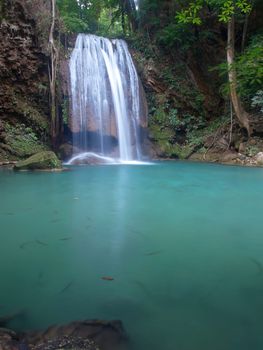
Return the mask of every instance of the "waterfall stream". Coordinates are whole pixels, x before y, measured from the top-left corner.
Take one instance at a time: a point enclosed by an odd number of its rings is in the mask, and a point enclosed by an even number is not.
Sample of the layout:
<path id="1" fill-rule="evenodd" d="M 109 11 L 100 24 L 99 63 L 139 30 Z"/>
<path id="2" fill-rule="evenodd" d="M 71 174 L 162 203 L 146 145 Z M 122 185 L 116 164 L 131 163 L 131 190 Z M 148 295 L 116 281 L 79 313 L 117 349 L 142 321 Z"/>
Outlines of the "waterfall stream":
<path id="1" fill-rule="evenodd" d="M 70 59 L 71 101 L 72 109 L 71 128 L 73 132 L 73 146 L 76 151 L 70 162 L 83 162 L 90 155 L 99 159 L 112 159 L 122 162 L 141 160 L 140 132 L 142 113 L 139 79 L 126 43 L 122 40 L 111 40 L 93 35 L 79 34 Z"/>

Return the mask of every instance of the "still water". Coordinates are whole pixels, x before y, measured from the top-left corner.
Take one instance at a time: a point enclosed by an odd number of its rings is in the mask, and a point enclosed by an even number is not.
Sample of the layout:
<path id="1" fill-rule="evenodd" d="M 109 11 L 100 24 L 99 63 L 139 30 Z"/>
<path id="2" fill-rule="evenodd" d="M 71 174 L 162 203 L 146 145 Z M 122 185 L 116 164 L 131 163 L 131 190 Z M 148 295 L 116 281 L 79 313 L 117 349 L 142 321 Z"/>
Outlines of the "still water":
<path id="1" fill-rule="evenodd" d="M 121 319 L 136 350 L 263 350 L 263 169 L 177 162 L 171 162 L 145 166 L 105 166 L 77 167 L 62 173 L 14 173 L 10 171 L 0 171 L 0 316 L 22 311 L 10 326 L 21 330 L 42 328 L 54 323 L 63 323 L 74 320 L 98 318 L 103 319 Z M 110 277 L 112 281 L 101 278 Z"/>

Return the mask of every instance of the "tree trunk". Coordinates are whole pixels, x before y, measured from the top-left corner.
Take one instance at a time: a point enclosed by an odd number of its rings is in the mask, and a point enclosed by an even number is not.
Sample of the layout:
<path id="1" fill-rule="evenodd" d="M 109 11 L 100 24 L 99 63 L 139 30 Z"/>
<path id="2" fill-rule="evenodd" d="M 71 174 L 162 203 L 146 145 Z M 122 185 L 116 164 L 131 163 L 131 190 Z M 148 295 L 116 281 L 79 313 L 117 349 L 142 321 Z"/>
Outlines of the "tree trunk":
<path id="1" fill-rule="evenodd" d="M 242 39 L 241 48 L 241 52 L 243 52 L 245 48 L 246 38 L 247 33 L 248 25 L 249 14 L 247 13 L 245 16 L 245 20 L 243 28 Z"/>
<path id="2" fill-rule="evenodd" d="M 56 81 L 57 71 L 58 57 L 58 53 L 57 49 L 55 45 L 54 38 L 55 21 L 56 13 L 56 0 L 51 0 L 51 9 L 52 17 L 49 37 L 49 41 L 51 60 L 50 84 L 51 104 L 51 134 L 52 142 L 54 149 L 56 146 L 57 130 L 58 128 L 57 124 L 56 101 Z"/>
<path id="3" fill-rule="evenodd" d="M 234 66 L 235 48 L 235 25 L 234 16 L 232 16 L 228 23 L 228 34 L 227 53 L 228 75 L 230 87 L 230 95 L 232 104 L 237 118 L 241 126 L 246 129 L 249 137 L 251 133 L 249 121 L 249 117 L 248 113 L 244 110 L 239 97 L 237 93 L 237 83 L 236 70 Z"/>

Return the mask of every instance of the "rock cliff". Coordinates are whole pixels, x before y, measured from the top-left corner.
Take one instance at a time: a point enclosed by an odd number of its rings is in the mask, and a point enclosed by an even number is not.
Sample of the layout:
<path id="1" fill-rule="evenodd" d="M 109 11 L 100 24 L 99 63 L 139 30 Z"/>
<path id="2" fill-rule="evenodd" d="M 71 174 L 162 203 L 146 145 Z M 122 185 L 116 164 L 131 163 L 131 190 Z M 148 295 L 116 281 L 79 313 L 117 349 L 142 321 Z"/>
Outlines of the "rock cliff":
<path id="1" fill-rule="evenodd" d="M 37 152 L 48 148 L 48 143 L 50 130 L 49 121 L 49 96 L 48 73 L 48 54 L 45 45 L 45 31 L 40 31 L 37 15 L 41 13 L 44 19 L 45 15 L 42 10 L 48 11 L 48 8 L 43 8 L 45 2 L 41 2 L 42 8 L 39 6 L 38 1 L 34 1 L 34 6 L 25 0 L 1 0 L 0 33 L 0 79 L 1 83 L 0 96 L 0 160 L 24 158 Z M 48 28 L 46 24 L 43 25 Z"/>

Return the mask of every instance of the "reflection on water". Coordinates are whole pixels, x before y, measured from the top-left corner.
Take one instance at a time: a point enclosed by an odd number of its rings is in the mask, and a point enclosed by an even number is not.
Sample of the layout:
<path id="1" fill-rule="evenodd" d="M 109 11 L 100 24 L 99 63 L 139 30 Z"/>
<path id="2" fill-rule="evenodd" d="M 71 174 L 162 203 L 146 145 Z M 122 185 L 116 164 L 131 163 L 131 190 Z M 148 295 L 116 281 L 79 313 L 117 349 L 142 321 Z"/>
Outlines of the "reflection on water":
<path id="1" fill-rule="evenodd" d="M 0 172 L 1 201 L 0 206 L 1 239 L 0 252 L 0 316 L 18 314 L 11 326 L 21 329 L 45 327 L 49 324 L 87 318 L 122 319 L 136 349 L 191 350 L 261 350 L 263 346 L 262 324 L 263 286 L 263 261 L 262 254 L 263 240 L 261 222 L 263 186 L 263 170 L 190 163 L 164 163 L 151 167 L 147 166 L 81 167 L 65 173 L 25 173 L 19 174 Z"/>

